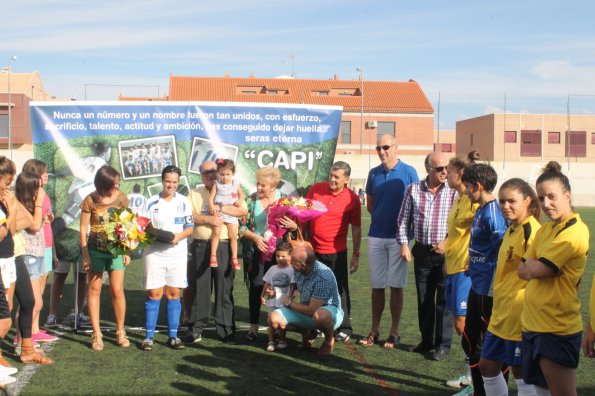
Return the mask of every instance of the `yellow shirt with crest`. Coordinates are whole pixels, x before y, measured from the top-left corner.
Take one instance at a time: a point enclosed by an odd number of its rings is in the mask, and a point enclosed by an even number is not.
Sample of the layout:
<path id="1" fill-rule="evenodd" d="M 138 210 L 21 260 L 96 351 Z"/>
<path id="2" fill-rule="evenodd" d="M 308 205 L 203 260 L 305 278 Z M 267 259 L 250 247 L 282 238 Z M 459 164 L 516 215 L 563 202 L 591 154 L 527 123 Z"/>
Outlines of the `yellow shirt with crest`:
<path id="1" fill-rule="evenodd" d="M 550 222 L 545 223 L 536 234 L 534 241 L 522 259 L 536 259 L 548 266 L 558 275 L 546 278 L 530 280 L 526 288 L 523 308 L 521 316 L 522 328 L 524 332 L 533 332 L 550 333 L 560 335 L 571 335 L 583 331 L 578 294 L 578 287 L 584 272 L 587 261 L 587 255 L 589 247 L 589 229 L 582 221 L 579 214 L 575 213 L 558 224 Z"/>
<path id="2" fill-rule="evenodd" d="M 504 236 L 499 252 L 497 265 L 494 280 L 494 293 L 492 313 L 488 329 L 491 333 L 505 340 L 518 341 L 522 340 L 521 317 L 525 288 L 528 282 L 518 277 L 517 270 L 523 256 L 533 241 L 541 225 L 533 216 L 529 216 L 515 227 L 509 227 Z"/>
<path id="3" fill-rule="evenodd" d="M 450 211 L 447 219 L 448 235 L 445 248 L 445 265 L 447 275 L 452 275 L 457 273 L 466 271 L 468 269 L 469 253 L 470 229 L 475 213 L 479 205 L 477 204 L 472 204 L 468 196 L 463 192 L 454 203 Z"/>

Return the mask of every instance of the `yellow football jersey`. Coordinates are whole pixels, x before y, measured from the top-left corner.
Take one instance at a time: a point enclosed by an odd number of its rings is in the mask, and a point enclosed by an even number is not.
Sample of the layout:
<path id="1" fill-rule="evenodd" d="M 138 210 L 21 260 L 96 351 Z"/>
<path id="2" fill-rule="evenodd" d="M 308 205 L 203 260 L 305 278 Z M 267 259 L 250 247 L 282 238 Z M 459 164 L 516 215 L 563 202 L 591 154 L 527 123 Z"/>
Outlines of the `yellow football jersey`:
<path id="1" fill-rule="evenodd" d="M 560 275 L 547 278 L 530 280 L 526 288 L 524 303 L 521 318 L 523 331 L 550 333 L 561 335 L 570 335 L 583 331 L 578 294 L 578 286 L 583 275 L 587 260 L 587 255 L 589 247 L 589 229 L 582 221 L 579 214 L 574 214 L 558 224 L 550 222 L 545 223 L 536 234 L 535 239 L 524 256 L 526 258 L 536 259 L 549 266 Z"/>
<path id="2" fill-rule="evenodd" d="M 590 296 L 589 309 L 589 318 L 593 332 L 595 332 L 595 275 L 594 273 L 592 284 Z"/>
<path id="3" fill-rule="evenodd" d="M 445 250 L 445 264 L 447 276 L 468 270 L 469 252 L 470 228 L 476 211 L 479 205 L 477 204 L 472 204 L 469 198 L 466 194 L 461 194 L 454 203 L 451 209 L 447 220 L 448 232 L 447 240 Z"/>
<path id="4" fill-rule="evenodd" d="M 504 236 L 499 252 L 498 261 L 494 278 L 494 289 L 493 308 L 488 330 L 495 335 L 505 340 L 522 341 L 522 332 L 520 320 L 526 284 L 529 282 L 518 277 L 517 270 L 523 256 L 533 241 L 541 225 L 533 216 L 529 216 L 515 228 L 509 227 Z"/>

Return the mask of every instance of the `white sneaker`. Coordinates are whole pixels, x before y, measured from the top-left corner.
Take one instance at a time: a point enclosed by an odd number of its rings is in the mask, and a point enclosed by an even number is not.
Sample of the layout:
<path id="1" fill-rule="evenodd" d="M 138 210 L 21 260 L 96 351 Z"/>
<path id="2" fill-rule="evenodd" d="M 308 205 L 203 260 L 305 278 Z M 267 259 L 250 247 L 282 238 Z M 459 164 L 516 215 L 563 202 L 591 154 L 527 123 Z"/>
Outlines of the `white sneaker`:
<path id="1" fill-rule="evenodd" d="M 472 383 L 471 377 L 467 375 L 462 375 L 460 377 L 446 381 L 447 386 L 455 388 L 460 389 L 469 385 Z"/>
<path id="2" fill-rule="evenodd" d="M 1 375 L 0 378 L 0 386 L 4 386 L 12 384 L 16 382 L 16 378 L 6 375 Z"/>
<path id="3" fill-rule="evenodd" d="M 0 376 L 7 376 L 15 374 L 18 372 L 18 369 L 14 367 L 8 367 L 0 365 Z"/>
<path id="4" fill-rule="evenodd" d="M 469 385 L 454 395 L 451 396 L 472 396 L 474 393 L 473 385 Z"/>

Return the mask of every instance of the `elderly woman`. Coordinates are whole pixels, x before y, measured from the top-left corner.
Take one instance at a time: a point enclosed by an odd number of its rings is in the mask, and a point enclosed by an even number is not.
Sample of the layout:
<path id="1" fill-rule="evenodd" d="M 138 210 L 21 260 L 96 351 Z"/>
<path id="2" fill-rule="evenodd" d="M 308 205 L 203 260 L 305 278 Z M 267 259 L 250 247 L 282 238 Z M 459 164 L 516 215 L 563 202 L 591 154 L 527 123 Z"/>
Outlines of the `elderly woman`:
<path id="1" fill-rule="evenodd" d="M 283 196 L 277 188 L 281 178 L 279 169 L 271 167 L 265 167 L 256 171 L 256 192 L 251 194 L 247 198 L 248 214 L 241 224 L 239 233 L 242 238 L 244 267 L 249 281 L 249 298 L 250 328 L 246 338 L 250 340 L 256 340 L 259 326 L 259 319 L 261 302 L 260 298 L 264 284 L 263 276 L 270 267 L 275 264 L 275 256 L 269 261 L 265 262 L 262 258 L 262 254 L 267 248 L 267 243 L 263 237 L 264 233 L 268 229 L 267 216 L 270 205 Z M 297 228 L 297 224 L 287 217 L 282 217 L 279 222 L 281 226 L 293 230 Z"/>

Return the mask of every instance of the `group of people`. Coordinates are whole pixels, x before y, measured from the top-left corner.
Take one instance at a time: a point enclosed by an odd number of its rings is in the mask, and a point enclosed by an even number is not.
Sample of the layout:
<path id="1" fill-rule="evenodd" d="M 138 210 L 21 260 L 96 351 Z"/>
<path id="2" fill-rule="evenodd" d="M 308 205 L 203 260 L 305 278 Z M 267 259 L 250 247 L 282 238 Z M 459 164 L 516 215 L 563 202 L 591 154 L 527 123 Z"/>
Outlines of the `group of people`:
<path id="1" fill-rule="evenodd" d="M 54 261 L 52 236 L 50 224 L 53 219 L 53 214 L 50 201 L 43 189 L 48 180 L 47 165 L 39 160 L 28 160 L 24 165 L 22 171 L 16 179 L 14 194 L 10 190 L 16 174 L 16 165 L 9 159 L 0 155 L 0 340 L 7 335 L 12 325 L 11 315 L 15 295 L 18 300 L 19 308 L 16 314 L 17 327 L 14 339 L 15 349 L 22 363 L 51 365 L 54 361 L 35 349 L 38 343 L 56 341 L 56 337 L 39 328 L 39 316 L 43 303 L 42 297 L 48 273 L 52 270 Z M 12 375 L 19 371 L 0 355 L 0 385 L 6 385 L 17 381 Z"/>
<path id="2" fill-rule="evenodd" d="M 400 341 L 399 328 L 403 290 L 407 281 L 407 263 L 413 261 L 417 295 L 418 321 L 421 340 L 411 351 L 431 354 L 434 360 L 444 360 L 450 353 L 453 327 L 460 335 L 468 372 L 446 384 L 461 389 L 458 395 L 508 395 L 507 376 L 511 368 L 520 395 L 576 394 L 576 376 L 583 328 L 581 320 L 578 287 L 585 269 L 589 244 L 589 230 L 571 204 L 571 185 L 557 162 L 548 163 L 536 183 L 536 191 L 525 181 L 517 178 L 504 181 L 496 195 L 497 173 L 490 165 L 478 162 L 479 156 L 475 150 L 467 156 L 448 159 L 441 153 L 431 153 L 425 158 L 426 178 L 418 181 L 415 170 L 398 159 L 396 141 L 393 136 L 383 135 L 376 148 L 382 164 L 370 171 L 366 190 L 368 206 L 372 219 L 368 241 L 369 263 L 372 285 L 372 327 L 369 334 L 358 342 L 365 347 L 380 341 L 378 328 L 384 303 L 384 286 L 390 286 L 392 322 L 389 337 L 381 344 L 388 349 L 398 346 Z M 586 356 L 593 356 L 593 335 L 591 322 L 587 325 L 583 347 Z M 550 220 L 542 225 L 539 221 L 542 210 Z"/>
<path id="3" fill-rule="evenodd" d="M 164 168 L 172 164 L 172 156 L 167 143 L 160 144 L 156 143 L 151 143 L 146 146 L 143 142 L 140 146 L 135 145 L 124 154 L 124 167 L 127 177 L 158 174 Z"/>
<path id="4" fill-rule="evenodd" d="M 572 208 L 570 183 L 556 162 L 549 163 L 536 181 L 536 191 L 522 179 L 507 179 L 496 194 L 497 172 L 488 164 L 479 162 L 478 153 L 448 159 L 441 153 L 430 153 L 424 161 L 427 177 L 420 180 L 414 168 L 399 160 L 395 136 L 382 135 L 375 146 L 381 163 L 370 170 L 366 186 L 366 207 L 371 216 L 368 244 L 372 319 L 369 334 L 357 341 L 363 348 L 377 344 L 389 350 L 401 346 L 400 322 L 410 261 L 414 266 L 420 340 L 410 351 L 429 354 L 435 360 L 447 359 L 451 348 L 453 328 L 460 335 L 468 372 L 446 383 L 462 389 L 459 394 L 506 395 L 509 367 L 522 395 L 571 394 L 576 387 L 576 373 L 583 330 L 577 291 L 587 260 L 589 230 Z M 170 164 L 161 169 L 162 191 L 143 202 L 135 185 L 135 211 L 149 218 L 155 228 L 167 234 L 143 250 L 146 337 L 140 348 L 149 352 L 156 346 L 154 336 L 162 296 L 167 300 L 168 346 L 176 350 L 200 341 L 211 316 L 211 298 L 214 293 L 214 320 L 217 337 L 225 343 L 236 343 L 233 288 L 241 250 L 245 280 L 248 286 L 249 328 L 246 337 L 253 341 L 258 339 L 261 305 L 268 306 L 268 352 L 287 348 L 285 332 L 289 329 L 302 333 L 302 347 L 309 348 L 320 332 L 325 338 L 317 353 L 322 357 L 331 354 L 337 342 L 347 342 L 353 334 L 348 276 L 359 269 L 361 237 L 361 197 L 349 188 L 351 167 L 340 160 L 330 168 L 328 181 L 312 185 L 306 197 L 326 205 L 327 213 L 304 224 L 286 215 L 277 220 L 289 237 L 278 241 L 276 252 L 267 260 L 268 212 L 282 196 L 278 188 L 282 178 L 278 169 L 267 166 L 256 171 L 256 191 L 244 198 L 231 160 L 205 161 L 199 167 L 202 183 L 185 197 L 177 192 L 182 170 Z M 0 339 L 9 331 L 13 292 L 19 299 L 19 342 L 22 362 L 49 364 L 53 361 L 35 350 L 34 343 L 54 339 L 38 327 L 45 277 L 55 258 L 51 248 L 52 206 L 42 187 L 47 181 L 47 166 L 38 160 L 28 161 L 16 181 L 15 196 L 9 191 L 16 169 L 10 160 L 0 157 L 0 267 L 1 271 L 0 294 Z M 104 347 L 99 304 L 104 272 L 108 273 L 116 327 L 116 343 L 123 348 L 130 346 L 124 327 L 125 311 L 124 275 L 130 256 L 114 257 L 107 248 L 106 224 L 113 209 L 131 207 L 130 198 L 119 190 L 120 173 L 106 164 L 94 175 L 94 190 L 81 202 L 80 235 L 83 268 L 88 274 L 88 311 L 92 328 L 91 349 L 101 351 Z M 593 357 L 595 311 L 595 285 L 591 298 L 591 315 L 582 343 L 585 355 Z M 389 286 L 391 323 L 387 339 L 381 339 L 379 329 Z M 0 381 L 8 381 L 16 370 L 0 357 Z M 179 338 L 180 319 L 187 323 L 187 334 Z M 550 219 L 540 226 L 541 211 Z"/>

